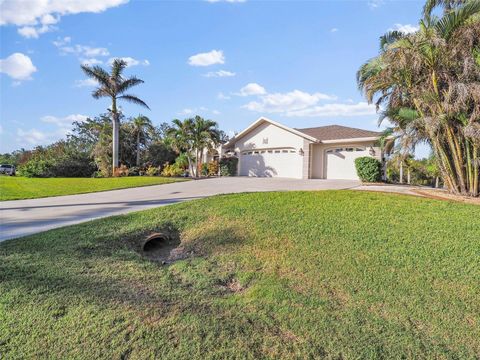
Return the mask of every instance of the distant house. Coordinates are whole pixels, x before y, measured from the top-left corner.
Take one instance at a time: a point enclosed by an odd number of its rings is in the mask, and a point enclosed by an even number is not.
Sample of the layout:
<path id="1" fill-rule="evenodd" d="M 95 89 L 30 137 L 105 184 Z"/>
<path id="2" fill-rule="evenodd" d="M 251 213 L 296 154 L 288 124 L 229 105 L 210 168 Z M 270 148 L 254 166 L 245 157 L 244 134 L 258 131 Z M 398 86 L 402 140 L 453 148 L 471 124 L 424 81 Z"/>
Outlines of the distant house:
<path id="1" fill-rule="evenodd" d="M 224 143 L 220 153 L 233 155 L 238 157 L 238 175 L 243 176 L 268 177 L 282 177 L 304 179 L 358 179 L 355 168 L 354 161 L 357 157 L 370 156 L 382 161 L 383 157 L 382 150 L 376 144 L 382 133 L 336 125 L 299 129 L 291 128 L 263 117 L 256 121 L 225 144 Z"/>

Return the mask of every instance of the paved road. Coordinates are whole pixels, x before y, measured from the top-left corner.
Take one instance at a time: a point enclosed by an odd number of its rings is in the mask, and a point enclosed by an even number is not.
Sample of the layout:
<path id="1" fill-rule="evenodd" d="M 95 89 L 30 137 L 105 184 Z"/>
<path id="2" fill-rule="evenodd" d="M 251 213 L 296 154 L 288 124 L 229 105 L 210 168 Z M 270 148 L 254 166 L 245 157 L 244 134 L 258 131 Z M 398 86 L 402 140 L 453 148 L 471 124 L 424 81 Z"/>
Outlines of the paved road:
<path id="1" fill-rule="evenodd" d="M 303 190 L 349 189 L 357 187 L 360 182 L 347 180 L 301 180 L 281 178 L 264 178 L 226 177 L 184 182 L 153 186 L 76 195 L 27 200 L 8 201 L 0 202 L 0 241 L 36 233 L 50 229 L 82 222 L 98 218 L 172 204 L 219 194 L 248 192 Z"/>

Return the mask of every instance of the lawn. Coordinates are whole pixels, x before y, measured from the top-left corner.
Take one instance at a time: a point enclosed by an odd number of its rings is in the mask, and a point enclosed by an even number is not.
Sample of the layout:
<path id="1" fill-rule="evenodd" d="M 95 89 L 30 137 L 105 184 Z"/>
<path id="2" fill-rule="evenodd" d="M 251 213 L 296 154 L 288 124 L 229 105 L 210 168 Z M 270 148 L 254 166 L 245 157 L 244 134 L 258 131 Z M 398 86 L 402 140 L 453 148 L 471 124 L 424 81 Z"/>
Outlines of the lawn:
<path id="1" fill-rule="evenodd" d="M 479 206 L 399 195 L 364 192 L 327 191 L 323 192 L 286 192 L 225 195 L 99 220 L 0 243 L 0 358 L 140 359 L 309 358 L 352 359 L 429 358 L 471 359 L 480 357 L 480 210 Z M 189 258 L 165 265 L 145 259 L 139 251 L 144 234 L 166 230 L 179 235 L 184 252 Z"/>
<path id="2" fill-rule="evenodd" d="M 100 178 L 29 178 L 0 176 L 0 201 L 38 198 L 54 196 L 78 194 L 135 187 L 164 184 L 180 181 L 184 181 L 186 179 L 138 176 L 134 177 Z"/>

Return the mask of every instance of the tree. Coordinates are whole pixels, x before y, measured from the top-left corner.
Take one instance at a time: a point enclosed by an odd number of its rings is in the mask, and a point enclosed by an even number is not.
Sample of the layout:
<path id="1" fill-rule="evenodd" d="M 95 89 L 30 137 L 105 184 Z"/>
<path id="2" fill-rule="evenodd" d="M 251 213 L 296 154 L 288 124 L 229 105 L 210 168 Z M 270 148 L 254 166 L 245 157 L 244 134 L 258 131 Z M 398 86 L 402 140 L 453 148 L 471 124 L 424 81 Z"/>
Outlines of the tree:
<path id="1" fill-rule="evenodd" d="M 145 107 L 149 109 L 148 105 L 142 100 L 136 96 L 126 93 L 129 89 L 144 82 L 144 81 L 134 76 L 125 79 L 122 74 L 127 66 L 126 61 L 119 59 L 115 59 L 112 64 L 110 74 L 101 67 L 97 65 L 92 67 L 87 65 L 81 65 L 82 69 L 87 76 L 93 79 L 100 85 L 93 91 L 92 96 L 96 99 L 103 97 L 107 97 L 111 99 L 111 107 L 109 110 L 111 114 L 112 124 L 112 172 L 119 164 L 119 144 L 120 122 L 120 112 L 117 105 L 117 101 L 121 100 L 133 103 Z"/>
<path id="2" fill-rule="evenodd" d="M 182 121 L 178 119 L 174 119 L 172 122 L 173 126 L 169 129 L 168 133 L 171 140 L 172 144 L 178 152 L 187 154 L 190 174 L 197 178 L 199 172 L 198 170 L 201 165 L 201 160 L 205 150 L 212 149 L 220 143 L 220 132 L 217 123 L 211 120 L 207 120 L 197 115 L 193 118 L 189 118 Z"/>
<path id="3" fill-rule="evenodd" d="M 387 118 L 393 125 L 392 129 L 407 152 L 412 151 L 418 143 L 425 142 L 431 145 L 438 167 L 449 190 L 454 193 L 472 196 L 479 196 L 480 167 L 480 0 L 428 0 L 425 6 L 424 15 L 420 22 L 418 32 L 411 34 L 406 34 L 396 31 L 389 32 L 380 38 L 380 53 L 361 67 L 357 75 L 358 84 L 369 102 L 377 104 L 377 109 L 383 108 L 380 120 Z M 442 17 L 433 16 L 433 9 L 444 7 Z"/>
<path id="4" fill-rule="evenodd" d="M 140 166 L 140 162 L 141 144 L 143 140 L 144 145 L 150 133 L 152 133 L 154 130 L 153 124 L 149 118 L 143 115 L 139 115 L 132 120 L 134 131 L 136 138 L 136 166 Z"/>

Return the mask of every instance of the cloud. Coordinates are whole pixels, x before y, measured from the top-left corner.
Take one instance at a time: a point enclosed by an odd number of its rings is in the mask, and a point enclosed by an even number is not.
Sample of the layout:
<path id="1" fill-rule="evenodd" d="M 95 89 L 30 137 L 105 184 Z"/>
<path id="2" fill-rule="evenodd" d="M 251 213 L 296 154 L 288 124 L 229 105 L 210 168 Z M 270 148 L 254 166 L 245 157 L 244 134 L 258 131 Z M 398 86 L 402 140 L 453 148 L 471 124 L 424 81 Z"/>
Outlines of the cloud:
<path id="1" fill-rule="evenodd" d="M 60 21 L 61 16 L 66 15 L 87 12 L 97 13 L 102 12 L 111 7 L 116 7 L 129 1 L 127 0 L 86 0 L 78 1 L 56 0 L 31 0 L 27 1 L 11 0 L 3 0 L 1 4 L 0 21 L 0 25 L 15 25 L 20 27 L 18 30 L 19 34 L 28 38 L 37 38 L 40 34 L 57 29 L 52 26 Z"/>
<path id="2" fill-rule="evenodd" d="M 234 3 L 242 3 L 247 1 L 245 0 L 204 0 L 210 3 L 217 3 L 221 2 Z"/>
<path id="3" fill-rule="evenodd" d="M 394 30 L 402 32 L 406 34 L 409 34 L 417 32 L 419 30 L 419 26 L 408 24 L 397 24 L 399 23 L 395 24 L 393 28 L 388 30 Z"/>
<path id="4" fill-rule="evenodd" d="M 383 0 L 368 0 L 367 3 L 368 7 L 371 9 L 375 9 L 383 5 L 384 5 L 385 1 Z"/>
<path id="5" fill-rule="evenodd" d="M 231 99 L 231 97 L 227 95 L 226 96 L 223 92 L 219 92 L 217 96 L 217 99 L 222 100 L 227 100 Z"/>
<path id="6" fill-rule="evenodd" d="M 87 66 L 98 65 L 103 64 L 103 61 L 95 58 L 91 58 L 87 59 L 82 59 L 80 60 L 83 65 L 89 65 Z"/>
<path id="7" fill-rule="evenodd" d="M 41 119 L 42 122 L 55 124 L 58 126 L 65 126 L 65 124 L 70 125 L 74 122 L 77 121 L 82 121 L 86 120 L 89 116 L 78 114 L 72 114 L 61 118 L 49 115 L 43 116 Z"/>
<path id="8" fill-rule="evenodd" d="M 181 111 L 176 114 L 180 115 L 189 116 L 194 114 L 209 113 L 216 115 L 217 115 L 221 113 L 217 110 L 210 110 L 209 108 L 202 106 L 201 106 L 197 108 L 185 108 L 181 110 Z"/>
<path id="9" fill-rule="evenodd" d="M 123 60 L 127 63 L 127 67 L 141 65 L 146 66 L 150 65 L 150 62 L 147 60 L 138 60 L 131 57 L 117 57 L 113 58 L 110 58 L 107 62 L 111 65 L 115 59 L 119 59 Z"/>
<path id="10" fill-rule="evenodd" d="M 333 28 L 329 30 L 331 31 L 329 32 L 334 33 L 339 31 L 339 29 L 337 28 Z"/>
<path id="11" fill-rule="evenodd" d="M 240 89 L 240 92 L 234 95 L 243 96 L 262 95 L 267 93 L 264 87 L 256 83 L 249 83 Z"/>
<path id="12" fill-rule="evenodd" d="M 76 80 L 74 84 L 75 87 L 93 87 L 98 85 L 98 82 L 93 79 L 89 78 L 88 79 Z"/>
<path id="13" fill-rule="evenodd" d="M 218 70 L 220 71 L 215 71 L 209 72 L 203 75 L 203 76 L 208 77 L 232 77 L 236 75 L 236 73 L 230 71 L 222 70 Z"/>
<path id="14" fill-rule="evenodd" d="M 20 144 L 39 145 L 45 144 L 49 142 L 50 142 L 49 135 L 47 135 L 47 133 L 41 131 L 33 128 L 26 131 L 22 129 L 18 128 L 20 129 L 17 129 L 17 136 L 18 136 L 17 140 Z"/>
<path id="15" fill-rule="evenodd" d="M 201 53 L 194 55 L 190 56 L 188 60 L 188 64 L 192 66 L 208 66 L 216 64 L 225 64 L 225 57 L 222 50 L 214 50 L 205 53 Z"/>
<path id="16" fill-rule="evenodd" d="M 253 111 L 271 113 L 282 113 L 305 109 L 315 105 L 322 100 L 335 100 L 336 97 L 321 93 L 315 93 L 311 94 L 298 90 L 294 90 L 287 93 L 279 93 L 267 94 L 260 97 L 260 101 L 253 101 L 243 106 L 246 108 Z"/>
<path id="17" fill-rule="evenodd" d="M 286 116 L 295 117 L 348 117 L 357 116 L 376 115 L 376 107 L 372 105 L 365 102 L 358 102 L 360 103 L 353 104 L 335 103 L 316 106 L 310 107 L 304 109 L 289 111 L 285 113 Z"/>
<path id="18" fill-rule="evenodd" d="M 25 80 L 30 80 L 33 73 L 37 71 L 37 68 L 33 64 L 29 57 L 21 53 L 15 53 L 4 59 L 0 59 L 0 73 L 5 73 L 13 79 L 18 81 Z"/>

